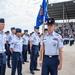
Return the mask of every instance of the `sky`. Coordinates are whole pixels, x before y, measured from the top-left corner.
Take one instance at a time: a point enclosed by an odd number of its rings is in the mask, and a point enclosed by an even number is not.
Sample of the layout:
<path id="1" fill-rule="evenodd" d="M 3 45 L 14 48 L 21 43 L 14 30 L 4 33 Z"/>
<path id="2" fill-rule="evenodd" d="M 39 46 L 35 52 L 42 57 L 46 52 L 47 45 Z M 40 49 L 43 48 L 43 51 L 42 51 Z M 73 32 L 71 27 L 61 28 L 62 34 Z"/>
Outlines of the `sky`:
<path id="1" fill-rule="evenodd" d="M 0 0 L 0 18 L 5 18 L 5 27 L 4 31 L 10 30 L 11 27 L 21 28 L 23 30 L 28 29 L 30 33 L 31 32 L 32 32 L 34 28 L 34 27 L 36 24 L 36 19 L 40 6 L 42 2 L 42 0 Z M 49 0 L 49 3 L 59 2 L 64 1 L 70 1 L 68 0 Z M 40 30 L 41 32 L 41 28 L 40 26 Z"/>

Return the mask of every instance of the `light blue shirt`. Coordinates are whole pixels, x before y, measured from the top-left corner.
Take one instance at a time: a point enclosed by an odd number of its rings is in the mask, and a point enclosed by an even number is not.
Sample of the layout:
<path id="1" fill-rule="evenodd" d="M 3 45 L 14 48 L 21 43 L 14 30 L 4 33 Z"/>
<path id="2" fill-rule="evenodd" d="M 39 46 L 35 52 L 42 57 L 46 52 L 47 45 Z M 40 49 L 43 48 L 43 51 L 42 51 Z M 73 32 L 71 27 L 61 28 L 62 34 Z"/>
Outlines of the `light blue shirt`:
<path id="1" fill-rule="evenodd" d="M 40 41 L 40 39 L 37 33 L 35 31 L 30 38 L 30 41 L 32 41 L 33 45 L 39 45 Z"/>
<path id="2" fill-rule="evenodd" d="M 15 34 L 12 33 L 8 35 L 7 34 L 6 38 L 9 44 L 11 44 L 12 39 L 15 37 Z"/>
<path id="3" fill-rule="evenodd" d="M 0 30 L 0 53 L 4 53 L 6 50 L 5 49 L 6 37 L 6 36 L 3 31 L 1 32 Z"/>
<path id="4" fill-rule="evenodd" d="M 52 35 L 48 34 L 44 36 L 44 45 L 45 51 L 45 55 L 59 55 L 59 48 L 62 48 L 63 46 L 63 42 L 62 38 L 58 33 L 54 32 L 53 31 Z"/>
<path id="5" fill-rule="evenodd" d="M 13 48 L 13 51 L 16 52 L 22 52 L 22 48 L 23 42 L 22 38 L 18 38 L 16 35 L 12 40 L 10 46 L 10 48 Z"/>
<path id="6" fill-rule="evenodd" d="M 28 45 L 29 37 L 27 35 L 23 35 L 22 40 L 23 38 L 23 45 Z"/>

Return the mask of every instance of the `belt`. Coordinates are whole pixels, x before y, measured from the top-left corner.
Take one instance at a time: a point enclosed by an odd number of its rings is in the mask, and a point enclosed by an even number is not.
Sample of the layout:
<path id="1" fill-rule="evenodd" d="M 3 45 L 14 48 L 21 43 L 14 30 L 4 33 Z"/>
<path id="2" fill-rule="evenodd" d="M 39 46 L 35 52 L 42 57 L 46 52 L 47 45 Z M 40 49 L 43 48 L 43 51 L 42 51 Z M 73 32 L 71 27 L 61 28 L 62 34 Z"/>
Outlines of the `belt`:
<path id="1" fill-rule="evenodd" d="M 35 46 L 40 46 L 38 45 L 32 45 Z"/>
<path id="2" fill-rule="evenodd" d="M 21 54 L 23 52 L 12 52 L 15 53 L 20 53 Z"/>
<path id="3" fill-rule="evenodd" d="M 23 46 L 27 46 L 29 45 L 25 45 Z"/>
<path id="4" fill-rule="evenodd" d="M 58 57 L 58 55 L 43 55 L 46 57 L 51 58 Z"/>

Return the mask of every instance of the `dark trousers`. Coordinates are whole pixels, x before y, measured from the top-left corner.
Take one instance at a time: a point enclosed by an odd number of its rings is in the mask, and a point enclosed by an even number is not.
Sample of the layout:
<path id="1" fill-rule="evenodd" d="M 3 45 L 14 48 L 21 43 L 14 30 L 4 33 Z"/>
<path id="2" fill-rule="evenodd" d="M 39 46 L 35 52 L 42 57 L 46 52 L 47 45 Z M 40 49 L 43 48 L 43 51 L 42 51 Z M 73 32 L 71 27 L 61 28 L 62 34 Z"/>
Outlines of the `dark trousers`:
<path id="1" fill-rule="evenodd" d="M 28 54 L 32 53 L 30 51 L 30 44 L 28 44 Z"/>
<path id="2" fill-rule="evenodd" d="M 32 48 L 32 50 L 30 60 L 31 58 L 30 63 L 30 71 L 32 71 L 37 68 L 37 60 L 39 48 L 39 46 L 37 46 L 33 45 Z"/>
<path id="3" fill-rule="evenodd" d="M 23 52 L 22 53 L 24 62 L 27 61 L 27 57 L 28 45 L 23 45 Z"/>
<path id="4" fill-rule="evenodd" d="M 44 56 L 42 68 L 42 75 L 49 75 L 50 72 L 50 75 L 58 75 L 58 69 L 59 61 L 58 57 L 54 57 L 50 58 L 46 56 Z"/>
<path id="5" fill-rule="evenodd" d="M 6 65 L 6 55 L 4 54 L 0 54 L 0 75 L 5 75 Z"/>
<path id="6" fill-rule="evenodd" d="M 11 66 L 10 63 L 11 53 L 10 50 L 7 56 L 7 65 L 8 67 Z"/>
<path id="7" fill-rule="evenodd" d="M 11 75 L 15 75 L 16 71 L 17 68 L 17 71 L 18 75 L 22 75 L 22 54 L 18 52 L 13 52 L 12 57 L 12 70 Z"/>
<path id="8" fill-rule="evenodd" d="M 69 40 L 65 40 L 66 42 L 67 45 L 69 42 Z"/>
<path id="9" fill-rule="evenodd" d="M 8 44 L 5 44 L 6 53 L 7 57 L 7 65 L 9 68 L 10 64 L 11 53 L 9 49 L 10 48 L 10 44 L 6 45 Z"/>
<path id="10" fill-rule="evenodd" d="M 70 45 L 71 47 L 74 43 L 74 40 L 70 40 Z"/>
<path id="11" fill-rule="evenodd" d="M 69 40 L 64 40 L 63 44 L 65 45 L 69 44 Z"/>
<path id="12" fill-rule="evenodd" d="M 64 39 L 63 44 L 66 45 L 66 41 Z"/>

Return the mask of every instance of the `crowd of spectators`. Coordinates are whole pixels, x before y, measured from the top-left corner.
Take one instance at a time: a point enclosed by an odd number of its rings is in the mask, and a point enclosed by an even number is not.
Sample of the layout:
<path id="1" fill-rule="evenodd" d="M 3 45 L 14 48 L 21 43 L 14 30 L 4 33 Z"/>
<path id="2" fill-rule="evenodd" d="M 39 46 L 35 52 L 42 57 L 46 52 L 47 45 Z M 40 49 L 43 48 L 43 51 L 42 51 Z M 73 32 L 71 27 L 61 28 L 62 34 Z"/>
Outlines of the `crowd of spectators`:
<path id="1" fill-rule="evenodd" d="M 61 34 L 62 38 L 63 36 L 64 45 L 69 43 L 69 41 L 71 46 L 71 41 L 72 41 L 74 45 L 75 35 L 75 23 L 72 22 L 66 25 L 62 25 L 58 27 L 57 27 L 55 31 L 60 34 Z"/>

